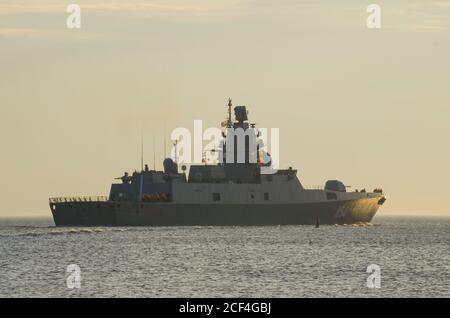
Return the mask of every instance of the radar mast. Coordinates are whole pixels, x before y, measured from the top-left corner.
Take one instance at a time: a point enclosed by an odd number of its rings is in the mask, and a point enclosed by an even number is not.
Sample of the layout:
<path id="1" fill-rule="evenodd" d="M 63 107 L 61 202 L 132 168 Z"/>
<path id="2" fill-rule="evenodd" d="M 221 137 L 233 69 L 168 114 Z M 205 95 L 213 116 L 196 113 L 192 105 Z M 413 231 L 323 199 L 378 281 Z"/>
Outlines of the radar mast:
<path id="1" fill-rule="evenodd" d="M 232 100 L 233 99 L 229 98 L 227 106 L 228 106 L 228 113 L 227 128 L 232 128 L 233 126 L 232 119 L 231 115 L 232 116 L 231 110 L 232 106 Z"/>

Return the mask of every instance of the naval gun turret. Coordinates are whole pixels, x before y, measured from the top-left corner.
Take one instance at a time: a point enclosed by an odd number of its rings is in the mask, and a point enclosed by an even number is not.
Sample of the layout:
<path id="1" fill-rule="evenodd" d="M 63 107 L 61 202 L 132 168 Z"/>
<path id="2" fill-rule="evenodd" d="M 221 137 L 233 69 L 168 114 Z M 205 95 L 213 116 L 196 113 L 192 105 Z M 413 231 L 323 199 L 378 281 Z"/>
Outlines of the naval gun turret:
<path id="1" fill-rule="evenodd" d="M 132 178 L 133 177 L 129 176 L 128 172 L 124 172 L 124 175 L 121 177 L 114 178 L 117 180 L 121 180 L 123 184 L 129 184 L 131 182 Z"/>

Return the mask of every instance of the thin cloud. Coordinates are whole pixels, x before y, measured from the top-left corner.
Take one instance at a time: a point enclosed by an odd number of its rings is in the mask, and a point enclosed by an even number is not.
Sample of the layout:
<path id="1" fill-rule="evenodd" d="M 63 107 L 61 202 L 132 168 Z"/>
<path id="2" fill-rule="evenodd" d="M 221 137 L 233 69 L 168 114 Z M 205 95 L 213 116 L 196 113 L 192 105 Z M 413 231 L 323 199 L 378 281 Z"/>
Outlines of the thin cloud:
<path id="1" fill-rule="evenodd" d="M 45 37 L 49 34 L 47 32 L 39 30 L 28 28 L 0 28 L 0 37 L 15 37 L 19 36 L 26 37 L 32 37 L 34 38 Z"/>
<path id="2" fill-rule="evenodd" d="M 113 14 L 137 14 L 142 15 L 151 14 L 164 15 L 171 18 L 182 17 L 197 17 L 201 15 L 206 16 L 216 12 L 226 11 L 226 7 L 243 0 L 236 0 L 228 2 L 227 5 L 210 3 L 209 2 L 194 4 L 173 4 L 138 1 L 121 2 L 113 1 L 105 1 L 98 3 L 89 2 L 81 0 L 74 1 L 81 6 L 82 13 L 87 12 L 104 15 Z M 97 33 L 78 31 L 56 30 L 27 27 L 16 27 L 16 22 L 14 26 L 8 25 L 0 26 L 0 37 L 44 38 L 63 38 L 87 40 L 100 38 L 106 36 Z M 0 16 L 19 16 L 49 14 L 56 14 L 67 15 L 67 7 L 68 3 L 63 4 L 60 2 L 44 1 L 41 3 L 28 4 L 23 2 L 16 2 L 8 4 L 0 4 Z"/>
<path id="3" fill-rule="evenodd" d="M 93 11 L 101 13 L 112 13 L 116 12 L 129 13 L 181 13 L 204 13 L 219 12 L 225 10 L 229 5 L 208 4 L 198 5 L 174 5 L 154 3 L 138 2 L 114 2 L 92 3 L 84 3 L 82 0 L 77 2 L 83 10 Z M 40 4 L 0 4 L 0 15 L 34 14 L 47 13 L 57 13 L 66 12 L 67 4 L 45 3 Z"/>
<path id="4" fill-rule="evenodd" d="M 175 21 L 188 21 L 201 19 L 216 20 L 239 16 L 244 17 L 249 16 L 260 19 L 267 17 L 274 18 L 279 17 L 285 19 L 300 19 L 306 27 L 311 24 L 311 28 L 325 28 L 334 27 L 350 29 L 357 29 L 365 24 L 366 13 L 364 5 L 352 3 L 345 5 L 332 2 L 280 0 L 232 0 L 224 1 L 192 0 L 188 1 L 174 0 L 161 1 L 157 0 L 129 0 L 125 2 L 120 2 L 116 0 L 91 1 L 81 0 L 73 0 L 81 6 L 83 12 L 89 12 L 99 15 L 134 14 L 142 16 L 154 16 Z M 387 30 L 413 32 L 442 32 L 448 30 L 450 26 L 450 2 L 441 0 L 427 2 L 413 1 L 402 3 L 392 3 L 382 5 L 382 28 Z M 67 3 L 63 4 L 59 1 L 46 0 L 41 3 L 28 4 L 24 1 L 7 4 L 0 4 L 0 15 L 53 14 L 66 14 Z M 27 32 L 33 36 L 38 37 L 42 31 L 35 33 Z"/>
<path id="5" fill-rule="evenodd" d="M 0 38 L 14 37 L 31 38 L 37 39 L 52 38 L 61 38 L 85 40 L 93 40 L 98 39 L 101 35 L 96 33 L 88 32 L 72 32 L 68 30 L 60 31 L 53 30 L 47 29 L 25 28 L 16 28 L 0 27 Z"/>
<path id="6" fill-rule="evenodd" d="M 436 1 L 428 3 L 427 2 L 421 3 L 418 2 L 401 4 L 395 7 L 390 8 L 386 6 L 386 7 L 383 19 L 384 19 L 386 28 L 399 31 L 424 32 L 439 32 L 448 30 L 450 26 L 450 6 L 440 1 Z"/>

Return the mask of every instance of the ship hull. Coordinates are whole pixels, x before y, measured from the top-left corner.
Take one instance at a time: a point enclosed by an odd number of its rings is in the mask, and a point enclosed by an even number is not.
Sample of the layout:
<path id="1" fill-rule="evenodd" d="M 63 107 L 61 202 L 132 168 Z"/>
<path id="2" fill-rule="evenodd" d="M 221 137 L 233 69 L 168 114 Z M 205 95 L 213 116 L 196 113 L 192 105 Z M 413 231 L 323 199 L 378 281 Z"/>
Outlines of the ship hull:
<path id="1" fill-rule="evenodd" d="M 349 224 L 361 222 L 370 222 L 376 213 L 380 205 L 380 197 L 353 200 L 282 204 L 183 204 L 156 202 L 152 203 L 130 202 L 68 202 L 51 204 L 51 209 L 56 226 L 205 226 L 249 226 L 272 225 L 333 224 Z"/>

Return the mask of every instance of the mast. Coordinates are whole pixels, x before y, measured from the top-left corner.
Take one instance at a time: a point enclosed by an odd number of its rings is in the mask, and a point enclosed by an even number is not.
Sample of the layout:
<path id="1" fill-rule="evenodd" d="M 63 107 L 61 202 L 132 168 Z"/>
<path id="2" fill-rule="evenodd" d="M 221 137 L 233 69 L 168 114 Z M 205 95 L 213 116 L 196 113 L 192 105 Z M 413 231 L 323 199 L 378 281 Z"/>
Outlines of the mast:
<path id="1" fill-rule="evenodd" d="M 163 137 L 164 141 L 164 145 L 163 150 L 164 154 L 164 158 L 166 158 L 166 139 L 165 130 L 164 133 L 164 139 Z"/>
<path id="2" fill-rule="evenodd" d="M 233 99 L 229 98 L 228 103 L 228 113 L 227 128 L 231 128 L 232 126 L 231 108 L 232 106 L 232 100 Z"/>
<path id="3" fill-rule="evenodd" d="M 156 156 L 155 141 L 155 135 L 153 132 L 153 170 L 156 171 Z"/>
<path id="4" fill-rule="evenodd" d="M 144 169 L 144 153 L 143 155 L 144 151 L 144 147 L 143 134 L 141 131 L 141 173 Z"/>
<path id="5" fill-rule="evenodd" d="M 163 130 L 163 134 L 164 136 L 163 141 L 164 139 L 163 154 L 163 160 L 167 158 L 166 149 L 166 122 L 164 120 Z"/>

